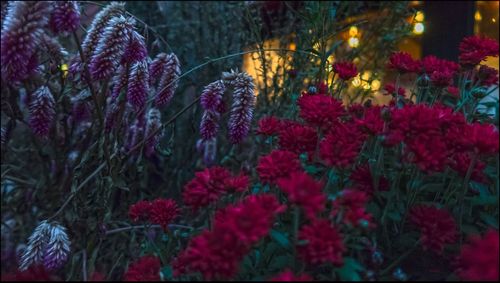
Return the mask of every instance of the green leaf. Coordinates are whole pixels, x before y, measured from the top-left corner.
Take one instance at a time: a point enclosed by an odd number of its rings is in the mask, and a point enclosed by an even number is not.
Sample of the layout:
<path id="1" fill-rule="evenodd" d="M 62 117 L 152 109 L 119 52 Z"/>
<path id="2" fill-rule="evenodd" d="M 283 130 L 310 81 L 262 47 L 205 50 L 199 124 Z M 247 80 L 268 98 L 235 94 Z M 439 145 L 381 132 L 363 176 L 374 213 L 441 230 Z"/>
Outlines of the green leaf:
<path id="1" fill-rule="evenodd" d="M 161 279 L 162 281 L 171 280 L 173 276 L 172 268 L 169 264 L 161 269 Z"/>
<path id="2" fill-rule="evenodd" d="M 401 221 L 401 214 L 397 211 L 391 211 L 393 212 L 388 212 L 387 215 L 391 220 L 396 221 Z"/>
<path id="3" fill-rule="evenodd" d="M 283 247 L 288 249 L 289 247 L 290 249 L 291 244 L 289 240 L 285 234 L 276 230 L 272 229 L 270 233 L 271 237 Z"/>
<path id="4" fill-rule="evenodd" d="M 309 174 L 314 175 L 321 171 L 320 170 L 319 168 L 313 165 L 308 165 L 304 167 L 304 170 Z"/>
<path id="5" fill-rule="evenodd" d="M 352 258 L 348 257 L 344 259 L 344 265 L 338 271 L 339 276 L 341 281 L 361 281 L 361 277 L 359 273 L 357 272 L 365 270 L 364 269 L 364 268 L 359 262 Z"/>
<path id="6" fill-rule="evenodd" d="M 288 266 L 291 262 L 292 257 L 288 255 L 284 256 L 280 256 L 274 257 L 269 265 L 269 269 L 273 270 L 282 270 Z"/>
<path id="7" fill-rule="evenodd" d="M 497 230 L 499 229 L 498 220 L 498 219 L 491 215 L 483 212 L 481 212 L 480 215 L 481 220 L 482 220 L 487 224 L 492 227 L 493 227 Z"/>

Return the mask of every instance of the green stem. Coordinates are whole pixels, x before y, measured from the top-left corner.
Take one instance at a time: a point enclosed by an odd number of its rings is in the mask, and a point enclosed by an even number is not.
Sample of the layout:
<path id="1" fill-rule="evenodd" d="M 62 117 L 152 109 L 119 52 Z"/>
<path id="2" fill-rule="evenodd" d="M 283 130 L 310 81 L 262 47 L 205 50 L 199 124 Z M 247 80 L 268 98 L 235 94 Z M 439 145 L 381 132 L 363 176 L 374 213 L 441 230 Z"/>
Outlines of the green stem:
<path id="1" fill-rule="evenodd" d="M 389 272 L 403 260 L 408 257 L 411 253 L 415 251 L 418 246 L 418 245 L 420 242 L 420 240 L 418 240 L 413 247 L 399 257 L 386 268 L 380 272 L 380 276 L 382 276 L 388 273 Z"/>
<path id="2" fill-rule="evenodd" d="M 475 153 L 473 155 L 462 186 L 462 191 L 459 197 L 459 231 L 462 231 L 462 224 L 463 216 L 464 202 L 465 196 L 469 186 L 470 176 L 471 178 L 472 173 L 478 159 L 478 155 L 479 154 Z M 462 241 L 462 237 L 460 237 L 460 245 Z"/>
<path id="3" fill-rule="evenodd" d="M 293 230 L 294 234 L 293 242 L 294 246 L 294 265 L 296 269 L 298 268 L 297 251 L 298 238 L 298 234 L 300 222 L 300 209 L 296 204 L 294 207 Z"/>

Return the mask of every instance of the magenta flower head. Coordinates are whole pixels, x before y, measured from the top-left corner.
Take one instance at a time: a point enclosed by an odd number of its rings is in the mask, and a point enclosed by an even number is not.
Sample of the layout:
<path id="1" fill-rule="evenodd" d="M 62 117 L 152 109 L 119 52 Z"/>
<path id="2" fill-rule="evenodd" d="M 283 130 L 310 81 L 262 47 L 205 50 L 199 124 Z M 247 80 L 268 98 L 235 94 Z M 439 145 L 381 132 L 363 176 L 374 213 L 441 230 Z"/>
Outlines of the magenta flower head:
<path id="1" fill-rule="evenodd" d="M 157 131 L 161 128 L 161 114 L 159 110 L 155 108 L 151 108 L 147 114 L 147 118 L 145 136 L 149 137 L 145 144 L 145 152 L 146 156 L 150 157 L 155 151 L 155 147 L 158 145 L 161 134 L 159 133 L 152 134 Z M 153 135 L 150 137 L 148 136 Z"/>
<path id="2" fill-rule="evenodd" d="M 82 43 L 82 49 L 86 60 L 89 61 L 91 56 L 93 52 L 97 47 L 99 40 L 102 36 L 106 27 L 108 26 L 108 22 L 114 17 L 119 16 L 124 10 L 125 3 L 112 2 L 97 14 L 92 22 L 90 27 L 85 38 Z"/>
<path id="3" fill-rule="evenodd" d="M 55 1 L 53 10 L 50 19 L 49 23 L 50 27 L 54 33 L 70 33 L 76 31 L 80 22 L 80 16 L 79 7 L 76 1 Z"/>
<path id="4" fill-rule="evenodd" d="M 93 79 L 98 80 L 110 78 L 119 65 L 128 43 L 132 32 L 135 21 L 131 18 L 126 18 L 122 16 L 118 16 L 111 19 L 104 30 L 104 32 L 100 37 L 97 46 L 90 59 L 89 70 Z"/>
<path id="5" fill-rule="evenodd" d="M 115 75 L 112 80 L 112 84 L 113 86 L 111 94 L 112 99 L 116 99 L 119 97 L 121 90 L 125 88 L 127 84 L 129 76 L 129 72 L 128 74 L 127 69 L 124 65 L 120 65 Z"/>
<path id="6" fill-rule="evenodd" d="M 37 69 L 38 61 L 35 52 L 41 41 L 44 32 L 43 28 L 47 24 L 48 20 L 47 16 L 50 12 L 51 7 L 50 2 L 44 1 L 13 1 L 8 4 L 7 12 L 2 24 L 1 37 L 1 73 L 4 81 L 14 84 L 25 79 Z"/>
<path id="7" fill-rule="evenodd" d="M 128 63 L 131 64 L 140 61 L 144 60 L 147 56 L 147 50 L 145 42 L 144 37 L 136 31 L 132 31 L 128 44 L 122 57 L 121 63 L 124 64 Z"/>
<path id="8" fill-rule="evenodd" d="M 167 55 L 166 62 L 164 68 L 158 87 L 158 91 L 156 95 L 155 106 L 160 107 L 167 105 L 172 99 L 175 91 L 178 85 L 178 79 L 181 73 L 179 60 L 175 54 L 171 53 L 172 54 Z"/>
<path id="9" fill-rule="evenodd" d="M 34 92 L 31 96 L 29 107 L 29 111 L 30 115 L 29 120 L 29 124 L 34 134 L 42 138 L 46 138 L 48 135 L 56 114 L 55 109 L 55 102 L 54 98 L 52 94 L 47 86 L 42 86 Z"/>
<path id="10" fill-rule="evenodd" d="M 202 106 L 205 110 L 202 117 L 200 127 L 200 132 L 203 140 L 209 140 L 214 138 L 217 134 L 219 127 L 219 122 L 221 113 L 224 107 L 223 96 L 225 89 L 224 83 L 220 79 L 206 86 L 202 92 L 200 101 Z"/>
<path id="11" fill-rule="evenodd" d="M 253 78 L 244 72 L 231 71 L 223 73 L 223 81 L 234 89 L 233 96 L 233 103 L 230 110 L 229 127 L 229 139 L 233 144 L 240 143 L 248 134 L 253 116 L 253 113 L 255 101 Z"/>
<path id="12" fill-rule="evenodd" d="M 149 87 L 149 73 L 147 63 L 146 61 L 142 61 L 134 64 L 130 72 L 128 84 L 127 96 L 127 100 L 134 106 L 136 110 L 140 110 L 145 107 L 146 98 L 148 97 Z"/>
<path id="13" fill-rule="evenodd" d="M 169 56 L 165 53 L 159 53 L 152 62 L 149 67 L 150 79 L 150 85 L 153 85 L 156 81 L 163 73 L 167 64 Z"/>

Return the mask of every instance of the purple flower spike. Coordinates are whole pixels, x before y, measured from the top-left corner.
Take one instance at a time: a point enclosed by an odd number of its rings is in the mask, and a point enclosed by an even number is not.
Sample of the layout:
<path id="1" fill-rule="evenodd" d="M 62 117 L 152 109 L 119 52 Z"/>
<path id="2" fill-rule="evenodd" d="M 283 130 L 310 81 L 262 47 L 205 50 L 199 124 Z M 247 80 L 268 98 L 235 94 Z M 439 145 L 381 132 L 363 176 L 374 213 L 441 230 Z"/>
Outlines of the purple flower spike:
<path id="1" fill-rule="evenodd" d="M 29 124 L 34 134 L 42 138 L 46 138 L 48 135 L 56 114 L 55 109 L 55 100 L 47 86 L 42 86 L 34 92 L 31 96 L 29 107 L 30 118 L 29 119 Z"/>
<path id="2" fill-rule="evenodd" d="M 76 31 L 80 22 L 80 16 L 79 7 L 76 1 L 54 1 L 54 7 L 49 23 L 50 27 L 54 33 L 70 33 Z"/>

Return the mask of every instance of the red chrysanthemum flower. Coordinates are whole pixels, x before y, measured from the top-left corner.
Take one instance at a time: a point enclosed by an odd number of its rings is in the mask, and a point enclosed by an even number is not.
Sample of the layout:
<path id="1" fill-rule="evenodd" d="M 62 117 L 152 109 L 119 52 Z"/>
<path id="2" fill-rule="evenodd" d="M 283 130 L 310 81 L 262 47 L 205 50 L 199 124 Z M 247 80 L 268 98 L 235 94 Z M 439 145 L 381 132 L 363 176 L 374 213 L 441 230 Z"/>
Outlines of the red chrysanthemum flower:
<path id="1" fill-rule="evenodd" d="M 405 52 L 396 52 L 391 55 L 389 59 L 389 62 L 387 67 L 390 69 L 394 69 L 403 74 L 406 73 L 414 73 L 419 71 L 420 69 L 420 64 L 419 62 L 414 60 L 409 53 Z"/>
<path id="2" fill-rule="evenodd" d="M 479 80 L 481 85 L 484 86 L 488 87 L 499 84 L 498 70 L 484 65 L 481 65 L 478 71 L 477 76 L 477 80 Z"/>
<path id="3" fill-rule="evenodd" d="M 308 282 L 313 280 L 313 278 L 307 274 L 295 275 L 294 274 L 291 270 L 288 269 L 270 279 L 271 282 Z"/>
<path id="4" fill-rule="evenodd" d="M 373 106 L 369 108 L 365 108 L 364 115 L 361 119 L 355 119 L 355 123 L 359 128 L 362 131 L 372 136 L 382 134 L 384 126 L 384 122 L 381 115 L 382 107 L 378 106 Z"/>
<path id="5" fill-rule="evenodd" d="M 465 177 L 469 167 L 471 163 L 471 154 L 467 152 L 465 153 L 460 153 L 454 154 L 451 162 L 450 167 L 459 173 L 463 177 Z M 486 168 L 486 163 L 482 162 L 481 160 L 477 160 L 473 170 L 470 178 L 475 181 L 485 183 L 487 182 L 487 178 L 483 170 Z"/>
<path id="6" fill-rule="evenodd" d="M 374 228 L 375 226 L 372 215 L 366 212 L 365 206 L 369 199 L 368 194 L 362 191 L 355 190 L 349 189 L 344 189 L 340 194 L 338 198 L 331 204 L 333 205 L 332 212 L 332 216 L 336 217 L 341 214 L 343 223 L 354 226 L 360 226 Z"/>
<path id="7" fill-rule="evenodd" d="M 420 135 L 406 142 L 408 147 L 405 151 L 405 161 L 413 163 L 417 165 L 419 169 L 425 172 L 441 172 L 445 169 L 449 162 L 449 157 L 453 152 L 445 140 L 441 137 L 437 135 L 428 136 L 424 135 Z"/>
<path id="8" fill-rule="evenodd" d="M 388 83 L 384 86 L 384 90 L 386 91 L 385 95 L 391 95 L 395 96 L 396 92 L 395 88 L 395 84 L 393 83 Z M 398 95 L 401 96 L 405 96 L 406 90 L 403 88 L 402 87 L 398 87 Z"/>
<path id="9" fill-rule="evenodd" d="M 470 237 L 469 244 L 463 245 L 460 256 L 458 260 L 458 265 L 457 274 L 462 280 L 469 281 L 499 281 L 499 232 L 491 229 L 482 237 L 477 235 Z"/>
<path id="10" fill-rule="evenodd" d="M 493 154 L 498 153 L 499 149 L 499 132 L 495 125 L 491 124 L 486 124 L 474 123 L 468 125 L 464 127 L 462 134 L 462 144 L 478 153 L 483 154 Z"/>
<path id="11" fill-rule="evenodd" d="M 452 81 L 453 77 L 460 67 L 457 63 L 450 61 L 438 58 L 432 55 L 424 57 L 421 61 L 422 67 L 422 73 L 428 74 L 433 85 L 440 87 L 445 87 L 449 85 Z"/>
<path id="12" fill-rule="evenodd" d="M 374 186 L 373 177 L 369 168 L 368 164 L 360 166 L 353 170 L 349 178 L 353 183 L 353 188 L 364 192 L 371 196 L 374 194 L 375 190 Z M 379 180 L 379 184 L 378 191 L 387 191 L 389 188 L 389 182 L 384 176 L 380 176 Z"/>
<path id="13" fill-rule="evenodd" d="M 340 117 L 344 115 L 345 111 L 342 105 L 342 102 L 330 96 L 319 94 L 315 95 L 303 95 L 299 98 L 297 103 L 300 108 L 300 117 L 304 119 L 308 123 L 312 126 L 319 127 L 326 129 L 336 122 L 337 122 Z"/>
<path id="14" fill-rule="evenodd" d="M 497 41 L 493 39 L 485 37 L 475 36 L 470 36 L 464 38 L 460 44 L 459 47 L 460 52 L 459 57 L 459 61 L 461 65 L 468 67 L 472 67 L 478 65 L 481 61 L 485 60 L 489 56 L 498 56 L 499 52 L 499 45 Z"/>
<path id="15" fill-rule="evenodd" d="M 298 246 L 297 249 L 299 254 L 305 261 L 307 263 L 311 265 L 315 265 L 329 262 L 337 266 L 343 265 L 343 259 L 342 255 L 346 250 L 346 249 L 343 243 L 342 235 L 338 232 L 336 228 L 332 227 L 329 221 L 321 219 L 322 220 L 316 220 L 310 224 L 302 227 L 299 232 L 298 240 L 307 242 L 306 244 Z"/>
<path id="16" fill-rule="evenodd" d="M 353 125 L 347 124 L 340 124 L 340 123 L 333 127 L 330 131 L 320 143 L 320 158 L 325 161 L 327 165 L 337 167 L 345 168 L 350 166 L 354 162 L 360 151 L 363 143 L 366 137 L 366 135 Z"/>
<path id="17" fill-rule="evenodd" d="M 27 270 L 23 271 L 17 270 L 11 273 L 5 273 L 7 274 L 2 273 L 1 277 L 1 281 L 7 281 L 5 282 L 12 281 L 58 281 L 61 279 L 51 274 L 45 269 L 43 265 L 31 265 Z"/>
<path id="18" fill-rule="evenodd" d="M 304 152 L 311 152 L 315 150 L 317 141 L 317 133 L 315 129 L 311 127 L 307 126 L 294 122 L 289 122 L 285 121 L 281 130 L 279 133 L 279 144 L 281 149 L 290 151 L 295 153 L 300 154 Z"/>
<path id="19" fill-rule="evenodd" d="M 333 64 L 333 69 L 335 73 L 337 73 L 342 80 L 348 80 L 357 76 L 358 72 L 356 67 L 353 63 L 349 62 L 338 62 Z"/>
<path id="20" fill-rule="evenodd" d="M 260 195 L 251 195 L 247 197 L 241 202 L 235 205 L 230 205 L 216 213 L 215 218 L 214 230 L 224 230 L 229 231 L 238 237 L 239 241 L 246 245 L 252 245 L 260 239 L 268 234 L 272 226 L 276 214 L 284 211 L 285 207 L 279 204 L 279 203 L 275 196 L 270 194 L 262 194 Z"/>
<path id="21" fill-rule="evenodd" d="M 150 218 L 151 206 L 151 202 L 142 200 L 134 204 L 129 207 L 129 217 L 133 222 L 137 222 L 140 220 L 144 221 L 145 220 L 149 220 Z"/>
<path id="22" fill-rule="evenodd" d="M 256 131 L 257 134 L 260 135 L 272 136 L 278 134 L 278 133 L 281 128 L 281 121 L 274 116 L 267 116 L 269 117 L 264 117 L 259 120 L 258 123 L 258 128 Z"/>
<path id="23" fill-rule="evenodd" d="M 242 192 L 248 189 L 249 185 L 249 177 L 246 175 L 242 174 L 238 175 L 239 176 L 229 178 L 226 183 L 228 193 L 229 192 Z"/>
<path id="24" fill-rule="evenodd" d="M 288 151 L 280 150 L 273 150 L 270 154 L 260 157 L 258 165 L 256 169 L 259 175 L 260 179 L 263 183 L 268 183 L 273 184 L 280 178 L 289 177 L 292 172 L 298 171 L 302 168 L 296 154 Z"/>
<path id="25" fill-rule="evenodd" d="M 160 272 L 161 264 L 159 258 L 152 256 L 143 256 L 129 266 L 128 269 L 124 275 L 124 281 L 160 281 Z"/>
<path id="26" fill-rule="evenodd" d="M 170 199 L 155 199 L 151 204 L 150 219 L 153 224 L 157 224 L 161 225 L 164 230 L 166 230 L 168 226 L 178 215 L 179 210 L 177 205 L 175 201 Z"/>
<path id="27" fill-rule="evenodd" d="M 420 205 L 412 208 L 410 214 L 411 222 L 420 230 L 421 234 L 420 240 L 424 249 L 428 249 L 441 254 L 443 252 L 445 244 L 451 244 L 455 242 L 457 238 L 457 229 L 455 221 L 451 214 L 447 211 L 443 209 L 439 209 L 433 206 Z"/>
<path id="28" fill-rule="evenodd" d="M 225 168 L 214 166 L 215 167 L 208 168 L 201 172 L 195 173 L 196 177 L 192 180 L 184 187 L 183 198 L 185 204 L 192 207 L 195 211 L 202 207 L 208 206 L 210 204 L 216 202 L 225 191 L 226 189 L 226 182 L 231 176 L 230 172 Z"/>
<path id="29" fill-rule="evenodd" d="M 287 196 L 290 203 L 300 206 L 304 211 L 307 217 L 311 219 L 315 218 L 316 214 L 324 210 L 326 200 L 326 196 L 322 191 L 324 184 L 315 180 L 309 175 L 304 172 L 292 172 L 289 177 L 282 178 L 277 181 L 277 184 L 280 188 Z"/>
<path id="30" fill-rule="evenodd" d="M 198 272 L 202 274 L 204 280 L 230 279 L 237 273 L 241 260 L 248 251 L 249 247 L 243 244 L 231 231 L 223 230 L 210 231 L 206 230 L 199 235 L 191 239 L 187 248 L 183 251 L 173 260 L 172 265 L 174 271 L 173 275 L 176 276 L 187 273 Z"/>

